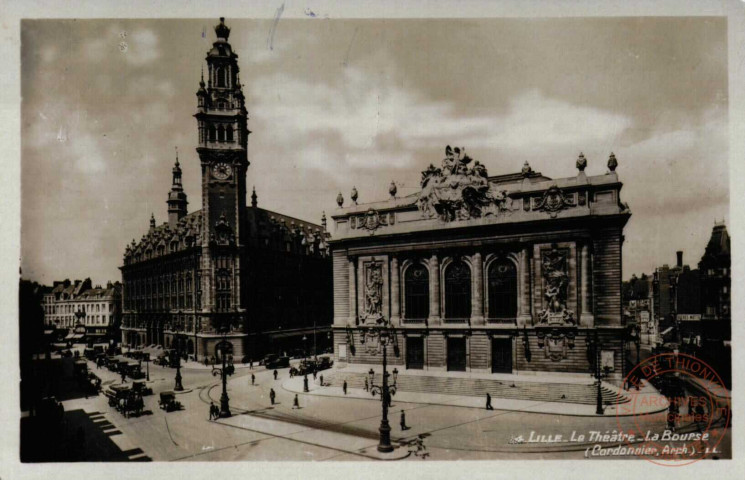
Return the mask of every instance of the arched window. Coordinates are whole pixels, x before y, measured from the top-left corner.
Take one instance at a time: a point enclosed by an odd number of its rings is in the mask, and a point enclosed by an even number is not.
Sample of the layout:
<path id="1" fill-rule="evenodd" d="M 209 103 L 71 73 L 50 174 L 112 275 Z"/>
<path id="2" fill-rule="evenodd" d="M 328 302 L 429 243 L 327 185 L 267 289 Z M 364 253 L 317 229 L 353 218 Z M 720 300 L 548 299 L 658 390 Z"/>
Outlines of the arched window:
<path id="1" fill-rule="evenodd" d="M 404 313 L 406 319 L 426 319 L 429 315 L 429 286 L 428 271 L 422 264 L 415 264 L 406 269 L 404 279 L 404 286 L 405 296 Z"/>
<path id="2" fill-rule="evenodd" d="M 515 266 L 512 262 L 506 259 L 500 259 L 491 263 L 487 272 L 488 304 L 488 316 L 491 318 L 514 318 L 517 314 L 517 274 Z"/>
<path id="3" fill-rule="evenodd" d="M 214 125 L 210 125 L 208 128 L 208 131 L 209 141 L 213 142 L 216 141 L 216 130 Z"/>
<path id="4" fill-rule="evenodd" d="M 232 142 L 234 141 L 233 132 L 233 127 L 230 125 L 229 124 L 226 128 L 226 141 L 228 142 Z"/>
<path id="5" fill-rule="evenodd" d="M 455 319 L 464 319 L 470 317 L 471 309 L 471 275 L 470 268 L 463 261 L 455 261 L 446 267 L 445 276 L 445 310 L 446 318 Z"/>
<path id="6" fill-rule="evenodd" d="M 224 68 L 217 68 L 216 72 L 217 82 L 217 87 L 225 87 L 227 86 L 227 82 L 226 69 Z"/>
<path id="7" fill-rule="evenodd" d="M 221 125 L 219 126 L 218 127 L 217 132 L 218 142 L 224 142 L 225 140 L 225 131 L 223 126 Z"/>

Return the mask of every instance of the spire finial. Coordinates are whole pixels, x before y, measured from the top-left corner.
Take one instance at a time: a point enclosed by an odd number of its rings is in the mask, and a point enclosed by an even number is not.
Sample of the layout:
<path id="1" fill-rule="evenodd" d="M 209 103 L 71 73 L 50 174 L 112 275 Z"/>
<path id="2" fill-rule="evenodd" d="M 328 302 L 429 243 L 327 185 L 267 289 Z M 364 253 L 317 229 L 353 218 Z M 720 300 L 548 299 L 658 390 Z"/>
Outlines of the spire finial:
<path id="1" fill-rule="evenodd" d="M 397 192 L 397 187 L 395 183 L 395 181 L 392 181 L 389 187 L 389 193 L 395 200 Z"/>
<path id="2" fill-rule="evenodd" d="M 179 167 L 180 163 L 179 165 L 178 151 L 178 147 L 177 146 L 173 147 L 175 148 L 176 159 L 175 166 L 178 167 Z"/>
<path id="3" fill-rule="evenodd" d="M 151 213 L 150 226 L 151 229 L 154 229 L 156 225 L 155 219 L 154 217 L 154 213 Z"/>
<path id="4" fill-rule="evenodd" d="M 357 204 L 358 194 L 358 190 L 357 192 L 356 186 L 353 186 L 350 197 L 355 204 Z"/>
<path id="5" fill-rule="evenodd" d="M 343 196 L 341 192 L 339 192 L 337 196 L 336 201 L 339 207 L 342 207 L 344 200 Z"/>
<path id="6" fill-rule="evenodd" d="M 321 221 L 321 225 L 323 228 L 323 230 L 326 230 L 327 226 L 327 220 L 326 215 L 324 210 L 322 213 Z"/>
<path id="7" fill-rule="evenodd" d="M 255 186 L 254 185 L 251 197 L 251 204 L 254 209 L 257 205 L 257 196 L 255 188 Z"/>

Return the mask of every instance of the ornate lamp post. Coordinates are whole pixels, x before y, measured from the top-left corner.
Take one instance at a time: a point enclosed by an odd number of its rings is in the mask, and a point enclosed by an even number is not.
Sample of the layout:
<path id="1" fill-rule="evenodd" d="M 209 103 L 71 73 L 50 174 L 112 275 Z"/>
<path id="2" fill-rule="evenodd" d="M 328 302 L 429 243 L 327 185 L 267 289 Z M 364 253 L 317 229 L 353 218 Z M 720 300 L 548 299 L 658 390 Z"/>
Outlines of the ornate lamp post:
<path id="1" fill-rule="evenodd" d="M 393 384 L 389 385 L 388 381 L 387 362 L 387 345 L 396 343 L 395 331 L 388 321 L 381 319 L 377 325 L 369 327 L 363 334 L 363 339 L 366 335 L 370 344 L 377 340 L 377 345 L 382 347 L 383 357 L 383 368 L 382 385 L 374 385 L 374 369 L 369 370 L 370 391 L 372 395 L 380 394 L 382 401 L 382 417 L 379 429 L 379 443 L 377 450 L 381 452 L 390 452 L 394 450 L 390 438 L 390 434 L 391 428 L 388 419 L 388 409 L 390 405 L 390 397 L 396 393 L 396 383 L 398 372 L 394 367 L 393 374 Z"/>
<path id="2" fill-rule="evenodd" d="M 176 371 L 174 391 L 183 391 L 182 378 L 180 370 L 181 358 L 181 335 L 177 333 L 174 337 L 176 345 L 176 349 L 175 353 L 176 357 Z"/>
<path id="3" fill-rule="evenodd" d="M 596 415 L 602 415 L 604 414 L 602 395 L 602 384 L 601 380 L 609 375 L 610 367 L 601 368 L 601 345 L 600 343 L 597 329 L 595 329 L 593 338 L 588 338 L 588 357 L 593 358 L 593 371 L 591 375 L 596 379 L 597 390 L 596 403 Z"/>
<path id="4" fill-rule="evenodd" d="M 227 341 L 227 329 L 222 328 L 223 340 L 215 347 L 220 351 L 220 355 L 222 360 L 222 368 L 219 368 L 213 365 L 212 374 L 214 376 L 220 375 L 222 382 L 222 393 L 220 399 L 220 418 L 225 418 L 231 416 L 229 405 L 229 398 L 227 392 L 227 379 L 234 371 L 234 367 L 231 365 L 226 365 L 226 360 L 229 343 Z"/>
<path id="5" fill-rule="evenodd" d="M 304 333 L 302 340 L 303 344 L 304 356 L 303 370 L 304 374 L 303 389 L 304 392 L 309 392 L 308 384 L 307 371 L 308 367 L 307 358 L 307 337 Z"/>
<path id="6" fill-rule="evenodd" d="M 150 354 L 149 353 L 145 353 L 144 356 L 144 360 L 146 363 L 146 380 L 149 381 L 150 381 L 149 372 Z"/>

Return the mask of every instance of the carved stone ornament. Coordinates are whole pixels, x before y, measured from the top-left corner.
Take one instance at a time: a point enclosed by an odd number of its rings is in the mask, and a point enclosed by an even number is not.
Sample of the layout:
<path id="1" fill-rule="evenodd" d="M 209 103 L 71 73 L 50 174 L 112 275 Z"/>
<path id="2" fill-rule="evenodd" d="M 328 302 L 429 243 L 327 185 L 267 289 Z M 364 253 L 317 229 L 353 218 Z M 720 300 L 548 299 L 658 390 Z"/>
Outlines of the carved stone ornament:
<path id="1" fill-rule="evenodd" d="M 382 263 L 378 262 L 365 263 L 364 272 L 364 317 L 365 323 L 376 322 L 383 318 L 382 311 L 383 282 L 382 267 Z"/>
<path id="2" fill-rule="evenodd" d="M 469 168 L 472 159 L 466 155 L 464 149 L 447 147 L 441 168 L 436 168 L 432 164 L 422 173 L 421 190 L 417 204 L 424 217 L 429 218 L 439 217 L 443 221 L 463 220 L 473 218 L 478 218 L 488 215 L 496 215 L 502 212 L 512 210 L 512 200 L 505 191 L 495 191 L 490 188 L 486 167 L 476 160 Z"/>
<path id="3" fill-rule="evenodd" d="M 567 358 L 568 349 L 574 348 L 575 344 L 575 339 L 577 332 L 575 328 L 561 328 L 545 329 L 536 328 L 536 334 L 538 341 L 538 347 L 544 350 L 545 357 L 555 362 Z"/>
<path id="4" fill-rule="evenodd" d="M 575 206 L 574 200 L 566 196 L 558 186 L 553 185 L 546 191 L 541 199 L 536 206 L 534 210 L 544 211 L 548 212 L 553 219 L 557 216 L 558 212 L 566 208 Z"/>
<path id="5" fill-rule="evenodd" d="M 567 308 L 567 291 L 569 282 L 568 267 L 568 251 L 559 249 L 553 244 L 551 250 L 541 254 L 541 268 L 543 280 L 544 296 L 546 306 L 539 314 L 539 324 L 548 325 L 575 325 L 574 313 Z"/>
<path id="6" fill-rule="evenodd" d="M 350 218 L 350 224 L 351 228 L 360 228 L 365 229 L 372 233 L 381 226 L 388 226 L 388 216 L 384 215 L 382 216 L 374 209 L 370 208 L 365 214 L 364 216 L 354 217 Z"/>
<path id="7" fill-rule="evenodd" d="M 215 225 L 215 233 L 210 233 L 210 238 L 211 242 L 221 245 L 228 245 L 235 242 L 235 238 L 234 233 L 229 223 L 226 218 L 225 213 L 222 213 Z"/>

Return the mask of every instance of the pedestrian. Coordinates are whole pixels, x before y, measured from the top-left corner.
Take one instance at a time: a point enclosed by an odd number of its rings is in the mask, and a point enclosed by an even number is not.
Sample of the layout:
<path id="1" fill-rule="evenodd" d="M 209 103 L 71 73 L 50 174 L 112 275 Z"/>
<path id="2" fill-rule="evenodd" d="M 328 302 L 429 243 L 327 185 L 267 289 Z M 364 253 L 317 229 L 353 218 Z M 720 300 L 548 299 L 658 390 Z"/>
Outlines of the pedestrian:
<path id="1" fill-rule="evenodd" d="M 120 373 L 121 377 L 121 383 L 126 383 L 126 372 L 123 368 Z"/>
<path id="2" fill-rule="evenodd" d="M 292 409 L 299 409 L 299 403 L 298 394 L 296 394 L 293 401 L 293 405 Z"/>
<path id="3" fill-rule="evenodd" d="M 271 389 L 270 387 L 270 392 L 269 394 L 272 406 L 273 405 L 275 404 L 275 400 L 276 394 L 272 387 Z"/>
<path id="4" fill-rule="evenodd" d="M 275 382 L 276 381 L 278 377 L 278 371 L 275 369 L 273 373 L 274 377 Z"/>
<path id="5" fill-rule="evenodd" d="M 212 402 L 210 403 L 209 412 L 209 419 L 210 421 L 214 419 L 215 407 L 214 403 Z"/>
<path id="6" fill-rule="evenodd" d="M 313 376 L 314 382 L 317 378 L 317 373 L 315 369 L 313 369 Z"/>
<path id="7" fill-rule="evenodd" d="M 491 402 L 491 397 L 489 393 L 487 391 L 486 396 L 486 409 L 489 410 L 493 410 L 493 408 Z"/>
<path id="8" fill-rule="evenodd" d="M 343 392 L 345 396 L 347 393 L 347 384 L 346 380 L 344 380 L 343 385 Z"/>
<path id="9" fill-rule="evenodd" d="M 405 411 L 403 410 L 401 411 L 400 422 L 401 430 L 404 431 L 409 429 L 410 427 L 407 426 L 406 423 Z"/>
<path id="10" fill-rule="evenodd" d="M 252 372 L 251 377 L 251 384 L 254 385 L 255 383 L 255 376 Z"/>
<path id="11" fill-rule="evenodd" d="M 253 361 L 251 358 L 250 363 L 250 369 L 253 369 Z"/>
<path id="12" fill-rule="evenodd" d="M 320 386 L 324 386 L 323 375 L 320 375 Z"/>
<path id="13" fill-rule="evenodd" d="M 290 368 L 289 371 L 289 377 L 292 378 L 293 378 L 294 374 L 294 368 Z"/>
<path id="14" fill-rule="evenodd" d="M 365 391 L 369 391 L 369 386 L 367 377 L 365 377 L 364 382 L 364 389 Z"/>

